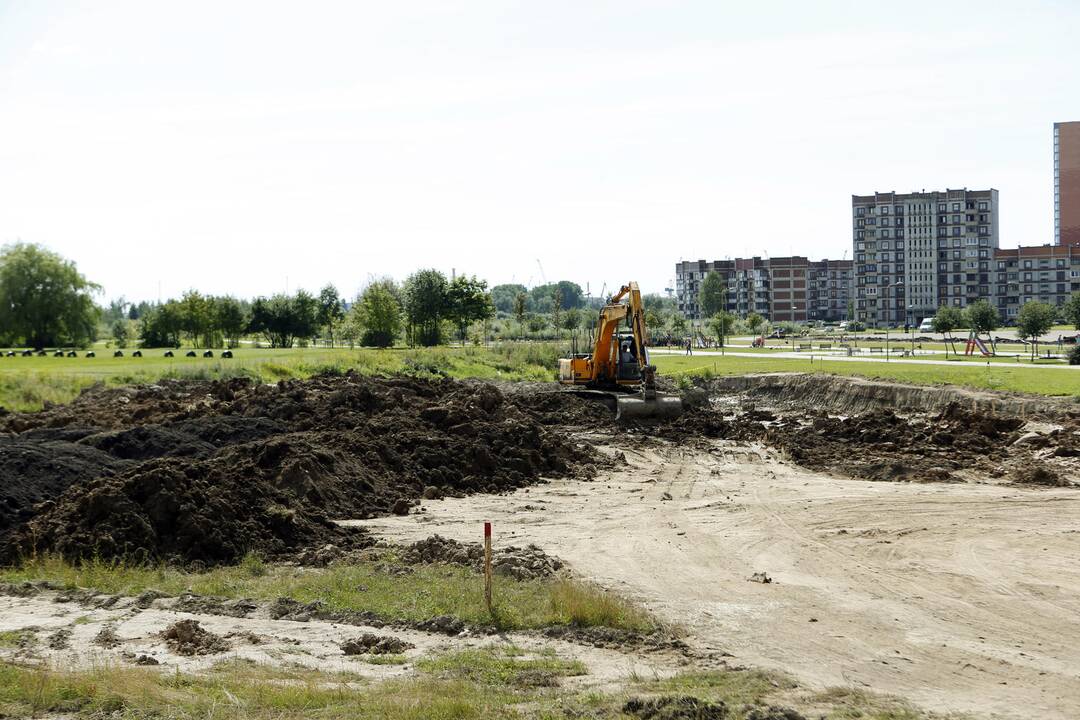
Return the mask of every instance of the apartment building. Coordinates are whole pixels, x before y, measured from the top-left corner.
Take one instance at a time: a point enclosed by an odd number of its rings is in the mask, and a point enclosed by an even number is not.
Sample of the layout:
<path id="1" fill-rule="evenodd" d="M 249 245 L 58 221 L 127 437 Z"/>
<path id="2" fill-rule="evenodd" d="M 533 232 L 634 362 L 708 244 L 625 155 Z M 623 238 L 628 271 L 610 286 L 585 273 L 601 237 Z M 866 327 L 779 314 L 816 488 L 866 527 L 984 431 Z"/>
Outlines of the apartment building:
<path id="1" fill-rule="evenodd" d="M 851 293 L 852 261 L 822 260 L 813 263 L 803 256 L 769 258 L 756 257 L 717 261 L 685 261 L 676 264 L 676 300 L 678 309 L 689 319 L 702 319 L 699 301 L 701 282 L 710 271 L 719 273 L 724 280 L 726 289 L 726 310 L 740 317 L 756 312 L 770 321 L 779 322 L 784 321 L 803 322 L 809 320 L 836 321 L 846 319 L 847 304 Z"/>
<path id="2" fill-rule="evenodd" d="M 822 260 L 808 263 L 807 306 L 807 319 L 811 321 L 824 321 L 833 322 L 847 319 L 849 302 L 852 298 L 853 260 Z"/>
<path id="3" fill-rule="evenodd" d="M 992 253 L 999 243 L 998 190 L 948 190 L 902 194 L 891 192 L 852 197 L 852 216 L 855 318 L 870 325 L 914 323 L 935 313 L 938 306 L 945 304 L 965 305 L 980 298 L 991 298 L 990 267 Z"/>
<path id="4" fill-rule="evenodd" d="M 1080 122 L 1063 122 L 1054 124 L 1054 219 L 1055 245 L 1080 245 Z"/>
<path id="5" fill-rule="evenodd" d="M 1074 245 L 1044 245 L 995 250 L 993 258 L 992 285 L 993 303 L 997 308 L 1002 321 L 1014 321 L 1023 303 L 1036 300 L 1059 306 L 1068 301 L 1072 293 L 1080 291 L 1080 244 Z"/>

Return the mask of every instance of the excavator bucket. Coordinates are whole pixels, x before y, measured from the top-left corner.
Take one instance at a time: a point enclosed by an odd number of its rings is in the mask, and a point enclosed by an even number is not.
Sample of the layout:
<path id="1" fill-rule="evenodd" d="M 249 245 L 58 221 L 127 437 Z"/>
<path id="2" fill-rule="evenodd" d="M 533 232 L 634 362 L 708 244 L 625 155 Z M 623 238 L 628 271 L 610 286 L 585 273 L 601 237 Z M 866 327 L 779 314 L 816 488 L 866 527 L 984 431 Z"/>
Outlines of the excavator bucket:
<path id="1" fill-rule="evenodd" d="M 673 419 L 682 414 L 683 410 L 681 398 L 677 396 L 658 393 L 654 397 L 647 399 L 637 395 L 617 396 L 616 420 L 621 421 L 650 420 L 660 420 Z"/>

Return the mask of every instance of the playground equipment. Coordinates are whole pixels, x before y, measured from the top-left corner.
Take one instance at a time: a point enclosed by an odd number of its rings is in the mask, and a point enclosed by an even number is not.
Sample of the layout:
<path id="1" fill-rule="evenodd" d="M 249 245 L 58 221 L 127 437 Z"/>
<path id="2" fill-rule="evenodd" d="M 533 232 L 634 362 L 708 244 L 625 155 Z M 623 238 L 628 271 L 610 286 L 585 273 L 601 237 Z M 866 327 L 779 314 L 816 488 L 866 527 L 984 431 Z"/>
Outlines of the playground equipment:
<path id="1" fill-rule="evenodd" d="M 985 341 L 972 332 L 967 341 L 965 349 L 965 356 L 972 355 L 977 348 L 983 357 L 992 357 L 995 353 L 986 345 Z"/>

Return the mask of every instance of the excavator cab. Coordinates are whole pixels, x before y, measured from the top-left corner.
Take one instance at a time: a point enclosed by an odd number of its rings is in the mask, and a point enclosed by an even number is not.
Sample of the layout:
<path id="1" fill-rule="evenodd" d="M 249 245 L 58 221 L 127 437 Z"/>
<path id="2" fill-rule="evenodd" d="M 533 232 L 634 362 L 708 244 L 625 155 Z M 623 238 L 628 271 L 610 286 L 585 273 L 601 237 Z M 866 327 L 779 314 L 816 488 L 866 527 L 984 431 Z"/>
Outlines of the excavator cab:
<path id="1" fill-rule="evenodd" d="M 602 401 L 616 411 L 617 419 L 650 419 L 675 417 L 682 413 L 682 403 L 678 397 L 657 393 L 655 386 L 655 367 L 650 364 L 648 354 L 648 341 L 640 292 L 635 281 L 620 290 L 600 312 L 592 353 L 575 355 L 559 360 L 559 383 L 583 389 L 574 391 L 586 397 Z"/>

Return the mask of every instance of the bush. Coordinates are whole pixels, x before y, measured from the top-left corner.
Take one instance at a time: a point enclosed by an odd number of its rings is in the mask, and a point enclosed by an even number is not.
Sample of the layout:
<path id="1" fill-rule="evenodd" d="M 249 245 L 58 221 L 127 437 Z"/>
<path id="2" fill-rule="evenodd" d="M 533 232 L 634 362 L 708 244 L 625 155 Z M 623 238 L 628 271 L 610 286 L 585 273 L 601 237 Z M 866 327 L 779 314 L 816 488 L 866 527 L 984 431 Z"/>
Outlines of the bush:
<path id="1" fill-rule="evenodd" d="M 1080 342 L 1068 352 L 1068 363 L 1071 365 L 1080 365 Z"/>

